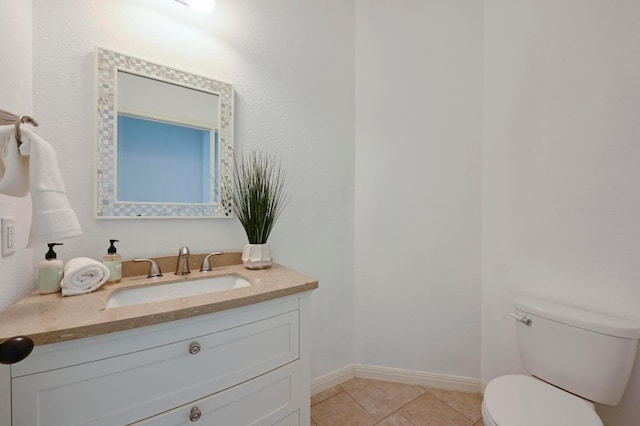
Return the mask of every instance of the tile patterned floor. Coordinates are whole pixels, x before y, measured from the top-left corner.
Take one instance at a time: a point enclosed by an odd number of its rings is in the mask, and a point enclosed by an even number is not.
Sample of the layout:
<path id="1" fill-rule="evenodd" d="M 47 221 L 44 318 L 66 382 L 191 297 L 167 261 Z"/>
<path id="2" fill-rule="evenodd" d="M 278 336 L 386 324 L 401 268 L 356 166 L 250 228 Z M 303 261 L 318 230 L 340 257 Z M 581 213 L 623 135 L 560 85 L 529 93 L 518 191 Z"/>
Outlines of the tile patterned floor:
<path id="1" fill-rule="evenodd" d="M 458 392 L 367 379 L 355 378 L 315 395 L 311 399 L 311 426 L 318 426 L 484 426 L 481 417 L 481 394 Z"/>

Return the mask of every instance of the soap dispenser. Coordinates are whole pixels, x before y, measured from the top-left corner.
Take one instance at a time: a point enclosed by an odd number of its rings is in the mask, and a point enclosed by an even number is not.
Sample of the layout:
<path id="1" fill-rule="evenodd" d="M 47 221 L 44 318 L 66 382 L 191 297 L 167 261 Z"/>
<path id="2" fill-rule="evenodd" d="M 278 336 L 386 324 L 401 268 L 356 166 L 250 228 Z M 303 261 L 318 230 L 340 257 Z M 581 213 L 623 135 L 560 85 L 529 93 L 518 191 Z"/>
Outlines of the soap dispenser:
<path id="1" fill-rule="evenodd" d="M 110 241 L 110 245 L 107 251 L 107 255 L 103 256 L 103 264 L 109 269 L 110 275 L 109 280 L 108 278 L 107 283 L 118 283 L 121 281 L 122 273 L 122 259 L 121 255 L 117 253 L 117 250 L 114 244 L 115 242 L 119 242 L 119 240 L 112 239 L 108 241 Z"/>
<path id="2" fill-rule="evenodd" d="M 45 259 L 38 264 L 39 275 L 38 282 L 40 294 L 46 294 L 55 293 L 61 290 L 61 286 L 60 283 L 63 277 L 63 264 L 62 260 L 58 259 L 57 255 L 53 249 L 55 245 L 64 245 L 61 243 L 48 243 L 49 250 L 46 252 Z"/>

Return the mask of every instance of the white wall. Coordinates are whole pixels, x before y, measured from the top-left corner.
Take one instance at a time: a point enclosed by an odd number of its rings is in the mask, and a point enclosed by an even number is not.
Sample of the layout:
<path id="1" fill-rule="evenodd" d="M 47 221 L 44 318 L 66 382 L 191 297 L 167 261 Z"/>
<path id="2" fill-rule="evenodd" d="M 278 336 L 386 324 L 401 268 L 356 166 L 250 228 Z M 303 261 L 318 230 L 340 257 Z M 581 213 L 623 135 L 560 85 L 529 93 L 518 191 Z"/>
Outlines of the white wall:
<path id="1" fill-rule="evenodd" d="M 236 152 L 256 147 L 280 155 L 290 177 L 291 201 L 269 239 L 276 261 L 320 279 L 320 289 L 313 294 L 312 376 L 317 376 L 353 362 L 352 292 L 354 119 L 353 56 L 354 4 L 340 0 L 313 2 L 220 0 L 214 14 L 201 15 L 173 1 L 141 0 L 66 0 L 62 1 L 36 0 L 34 4 L 34 112 L 41 122 L 40 132 L 54 147 L 58 153 L 71 204 L 76 211 L 85 234 L 80 238 L 67 240 L 57 253 L 65 260 L 78 256 L 100 257 L 106 252 L 109 238 L 120 239 L 119 250 L 124 258 L 173 254 L 184 244 L 196 252 L 219 249 L 239 251 L 247 240 L 237 220 L 94 220 L 93 215 L 94 84 L 93 49 L 97 45 L 232 83 L 236 91 Z"/>
<path id="2" fill-rule="evenodd" d="M 562 0 L 404 1 L 402 7 L 381 1 L 348 1 L 220 0 L 213 15 L 198 15 L 172 1 L 137 0 L 35 1 L 32 33 L 31 2 L 1 1 L 0 47 L 13 61 L 0 61 L 1 75 L 12 83 L 0 85 L 1 108 L 34 114 L 41 123 L 39 130 L 57 149 L 72 203 L 86 233 L 60 249 L 63 259 L 84 255 L 99 258 L 105 252 L 108 238 L 120 238 L 123 257 L 168 254 L 187 243 L 195 252 L 213 249 L 239 250 L 245 239 L 236 221 L 103 221 L 93 220 L 93 46 L 97 44 L 236 84 L 236 137 L 238 150 L 257 147 L 281 154 L 291 177 L 292 201 L 270 239 L 278 261 L 319 278 L 321 287 L 313 294 L 313 378 L 356 362 L 489 379 L 504 373 L 521 371 L 512 321 L 506 315 L 516 294 L 535 295 L 638 318 L 640 223 L 637 104 L 640 98 L 637 18 L 640 6 L 630 1 Z M 0 260 L 0 310 L 32 289 L 33 264 L 45 251 L 19 249 L 14 256 Z M 608 425 L 632 426 L 640 416 L 640 368 L 636 368 L 621 407 L 598 409 Z M 18 243 L 26 244 L 30 211 L 29 201 L 0 196 L 0 215 L 16 216 Z M 476 322 L 482 318 L 482 339 Z"/>
<path id="3" fill-rule="evenodd" d="M 18 115 L 33 115 L 32 102 L 32 2 L 0 0 L 0 14 L 3 22 L 0 26 L 0 50 L 4 58 L 0 61 L 0 108 Z M 0 195 L 0 217 L 14 217 L 16 226 L 16 244 L 19 249 L 10 257 L 0 258 L 0 311 L 20 299 L 32 290 L 32 249 L 25 249 L 29 233 L 31 210 L 30 198 L 16 198 Z"/>
<path id="4" fill-rule="evenodd" d="M 484 49 L 484 134 L 482 340 L 482 376 L 486 381 L 500 374 L 521 370 L 516 348 L 514 322 L 505 315 L 511 310 L 513 298 L 518 295 L 532 295 L 613 313 L 640 321 L 638 302 L 640 298 L 640 199 L 638 189 L 640 178 L 640 123 L 638 119 L 640 60 L 638 53 L 640 3 L 630 1 L 604 2 L 596 0 L 541 1 L 537 0 L 485 0 Z M 605 423 L 612 426 L 636 426 L 640 417 L 640 365 L 637 361 L 633 379 L 621 407 L 599 408 Z"/>
<path id="5" fill-rule="evenodd" d="M 472 0 L 434 1 L 414 0 L 398 2 L 358 0 L 356 4 L 356 141 L 355 276 L 356 362 L 381 366 L 477 378 L 480 370 L 480 268 L 482 3 Z"/>

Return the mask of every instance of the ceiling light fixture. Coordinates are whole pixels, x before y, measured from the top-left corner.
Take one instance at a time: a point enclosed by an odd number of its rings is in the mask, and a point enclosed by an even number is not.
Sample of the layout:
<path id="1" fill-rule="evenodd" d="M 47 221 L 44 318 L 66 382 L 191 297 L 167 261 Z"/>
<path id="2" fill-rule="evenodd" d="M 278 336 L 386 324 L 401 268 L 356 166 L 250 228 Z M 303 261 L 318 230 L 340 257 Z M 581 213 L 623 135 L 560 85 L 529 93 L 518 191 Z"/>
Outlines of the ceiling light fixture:
<path id="1" fill-rule="evenodd" d="M 208 13 L 212 12 L 215 8 L 215 0 L 174 0 L 177 2 L 188 6 L 197 11 L 201 13 Z"/>

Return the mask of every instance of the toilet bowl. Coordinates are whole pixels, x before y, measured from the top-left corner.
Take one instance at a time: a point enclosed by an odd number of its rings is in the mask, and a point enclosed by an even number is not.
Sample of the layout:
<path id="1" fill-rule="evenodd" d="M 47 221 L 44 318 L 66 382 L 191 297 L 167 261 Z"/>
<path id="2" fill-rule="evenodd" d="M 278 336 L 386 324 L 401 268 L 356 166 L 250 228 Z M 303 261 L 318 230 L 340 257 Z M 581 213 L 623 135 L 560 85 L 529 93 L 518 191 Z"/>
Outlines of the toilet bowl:
<path id="1" fill-rule="evenodd" d="M 617 405 L 621 399 L 630 377 L 635 360 L 640 334 L 640 325 L 633 321 L 594 311 L 533 298 L 520 298 L 515 301 L 516 312 L 509 314 L 517 320 L 516 332 L 522 365 L 530 375 L 519 374 L 500 376 L 490 381 L 485 390 L 482 406 L 482 413 L 485 426 L 603 426 L 602 422 L 596 412 L 592 401 L 608 405 Z"/>
<path id="2" fill-rule="evenodd" d="M 595 407 L 592 403 L 535 378 L 530 376 L 520 375 L 505 375 L 491 381 L 485 390 L 482 406 L 482 415 L 485 426 L 603 426 L 603 423 L 595 411 Z"/>

